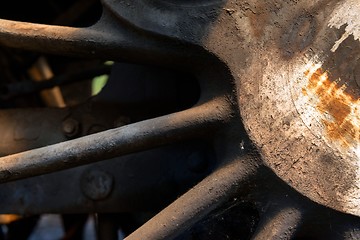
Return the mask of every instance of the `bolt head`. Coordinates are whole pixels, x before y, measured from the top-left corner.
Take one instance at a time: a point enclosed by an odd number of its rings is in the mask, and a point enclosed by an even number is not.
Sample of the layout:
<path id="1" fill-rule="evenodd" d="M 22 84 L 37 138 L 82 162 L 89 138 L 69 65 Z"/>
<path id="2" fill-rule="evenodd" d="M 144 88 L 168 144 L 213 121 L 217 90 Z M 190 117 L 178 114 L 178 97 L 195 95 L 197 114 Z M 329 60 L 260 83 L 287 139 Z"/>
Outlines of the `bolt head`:
<path id="1" fill-rule="evenodd" d="M 72 118 L 67 118 L 69 119 L 64 120 L 62 124 L 62 128 L 64 135 L 70 138 L 77 136 L 80 130 L 80 125 L 78 121 Z"/>
<path id="2" fill-rule="evenodd" d="M 84 195 L 88 198 L 95 201 L 99 200 L 103 200 L 107 198 L 110 194 L 113 188 L 114 181 L 112 175 L 104 171 L 95 169 L 93 169 L 89 171 L 86 171 L 83 175 L 81 179 L 81 188 Z"/>

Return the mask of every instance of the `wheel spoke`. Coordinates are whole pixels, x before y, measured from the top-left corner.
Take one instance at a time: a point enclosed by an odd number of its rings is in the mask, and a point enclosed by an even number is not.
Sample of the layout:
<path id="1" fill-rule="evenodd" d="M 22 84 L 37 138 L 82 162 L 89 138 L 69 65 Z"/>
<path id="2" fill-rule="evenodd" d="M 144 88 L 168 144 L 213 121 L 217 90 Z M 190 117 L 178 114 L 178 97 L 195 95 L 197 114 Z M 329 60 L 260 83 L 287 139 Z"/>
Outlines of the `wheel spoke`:
<path id="1" fill-rule="evenodd" d="M 85 57 L 102 58 L 105 60 L 112 60 L 154 64 L 158 63 L 165 64 L 169 64 L 184 57 L 185 48 L 176 43 L 174 45 L 171 41 L 155 39 L 149 35 L 140 34 L 139 32 L 126 26 L 119 25 L 119 20 L 112 18 L 104 9 L 104 14 L 98 22 L 92 26 L 84 28 L 51 25 L 23 22 L 10 20 L 0 19 L 0 45 L 15 48 L 45 53 Z"/>
<path id="2" fill-rule="evenodd" d="M 261 222 L 260 222 L 256 232 L 254 235 L 253 240 L 286 239 L 292 239 L 301 225 L 303 218 L 303 214 L 301 210 L 295 207 L 289 206 L 286 204 L 279 203 L 276 207 L 269 209 L 262 218 Z"/>
<path id="3" fill-rule="evenodd" d="M 225 98 L 218 98 L 202 104 L 187 110 L 144 121 L 113 129 L 69 141 L 44 147 L 0 158 L 0 182 L 5 182 L 17 179 L 44 174 L 85 164 L 156 147 L 203 134 L 209 134 L 214 135 L 213 129 L 220 126 L 231 117 L 231 106 Z"/>
<path id="4" fill-rule="evenodd" d="M 241 188 L 246 188 L 248 180 L 253 177 L 256 172 L 257 166 L 252 156 L 245 155 L 225 166 L 219 169 L 210 175 L 155 216 L 129 236 L 124 240 L 147 239 L 173 239 L 204 217 L 213 210 L 220 206 L 232 197 L 236 196 L 241 190 Z"/>

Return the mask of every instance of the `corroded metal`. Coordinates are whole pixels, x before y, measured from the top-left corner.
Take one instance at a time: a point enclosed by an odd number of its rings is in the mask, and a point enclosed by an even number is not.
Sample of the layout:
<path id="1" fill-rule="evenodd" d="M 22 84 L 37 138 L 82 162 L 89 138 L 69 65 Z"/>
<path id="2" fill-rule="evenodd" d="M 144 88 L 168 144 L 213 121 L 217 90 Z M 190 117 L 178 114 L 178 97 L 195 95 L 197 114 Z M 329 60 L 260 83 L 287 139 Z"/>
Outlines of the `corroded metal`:
<path id="1" fill-rule="evenodd" d="M 317 202 L 344 212 L 360 215 L 359 200 L 360 199 L 358 165 L 358 118 L 357 109 L 358 89 L 356 85 L 354 73 L 358 67 L 359 50 L 358 31 L 359 23 L 356 14 L 359 4 L 356 0 L 333 1 L 329 0 L 309 1 L 304 0 L 295 2 L 273 1 L 264 2 L 258 1 L 216 1 L 192 6 L 191 11 L 202 10 L 201 19 L 192 18 L 181 10 L 183 5 L 179 3 L 180 10 L 176 11 L 169 6 L 174 3 L 139 1 L 140 7 L 127 9 L 126 1 L 113 5 L 104 2 L 107 7 L 115 12 L 118 18 L 134 24 L 137 28 L 146 30 L 154 34 L 175 38 L 201 46 L 206 50 L 216 55 L 230 70 L 236 85 L 240 113 L 246 129 L 251 139 L 258 148 L 264 160 L 274 171 L 277 175 L 303 194 Z M 169 17 L 172 31 L 168 31 L 168 25 L 162 23 L 163 19 L 150 14 L 151 21 L 139 21 L 132 9 L 143 9 L 136 14 L 145 14 L 161 9 L 165 19 Z M 208 24 L 195 34 L 191 32 L 203 23 L 205 18 Z M 192 25 L 183 24 L 182 17 L 192 19 Z M 207 8 L 209 3 L 213 8 Z"/>
<path id="2" fill-rule="evenodd" d="M 358 0 L 318 0 L 284 1 L 280 0 L 264 1 L 201 1 L 195 4 L 184 1 L 113 1 L 103 0 L 104 12 L 102 18 L 94 26 L 83 29 L 16 22 L 5 20 L 0 20 L 0 45 L 38 51 L 130 61 L 181 68 L 196 75 L 201 85 L 201 102 L 235 97 L 238 113 L 228 105 L 201 105 L 185 111 L 87 137 L 22 154 L 0 158 L 3 181 L 11 180 L 80 165 L 112 156 L 142 150 L 205 132 L 210 125 L 222 126 L 223 133 L 207 137 L 212 139 L 220 159 L 228 152 L 243 149 L 245 145 L 237 137 L 234 144 L 231 136 L 242 134 L 243 126 L 252 143 L 260 153 L 263 161 L 277 176 L 306 197 L 318 203 L 346 213 L 360 216 L 359 111 L 359 59 L 360 55 L 358 14 L 360 7 Z M 100 146 L 95 145 L 103 139 L 108 139 Z M 45 159 L 43 154 L 50 152 L 51 156 Z"/>
<path id="3" fill-rule="evenodd" d="M 247 67 L 235 71 L 242 73 L 237 82 L 238 95 L 240 111 L 249 135 L 258 147 L 266 163 L 284 180 L 303 194 L 317 202 L 345 212 L 360 215 L 359 198 L 359 157 L 358 153 L 359 139 L 358 116 L 357 111 L 359 91 L 355 81 L 355 72 L 359 55 L 360 45 L 356 35 L 359 18 L 353 16 L 353 11 L 358 8 L 358 2 L 346 1 L 335 2 L 331 1 L 302 1 L 295 5 L 279 3 L 278 8 L 272 11 L 264 11 L 263 16 L 266 20 L 260 27 L 265 30 L 262 36 L 256 36 L 255 32 L 250 32 L 251 42 L 247 45 L 252 52 L 247 60 Z M 245 24 L 239 26 L 241 32 L 249 32 Z M 340 44 L 339 37 L 349 35 L 346 41 Z M 261 4 L 255 2 L 250 8 L 261 8 Z M 235 20 L 243 21 L 249 20 L 245 15 L 243 19 L 235 16 Z M 239 16 L 250 14 L 238 9 Z M 239 68 L 233 63 L 232 69 Z M 262 7 L 270 7 L 268 3 Z"/>

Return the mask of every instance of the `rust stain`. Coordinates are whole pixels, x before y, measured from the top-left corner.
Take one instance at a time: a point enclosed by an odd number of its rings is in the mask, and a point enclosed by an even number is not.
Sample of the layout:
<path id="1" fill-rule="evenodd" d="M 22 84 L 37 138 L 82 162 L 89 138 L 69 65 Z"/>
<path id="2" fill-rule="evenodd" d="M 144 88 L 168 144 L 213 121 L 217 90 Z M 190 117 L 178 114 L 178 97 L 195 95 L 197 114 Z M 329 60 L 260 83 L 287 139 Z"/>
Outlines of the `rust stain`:
<path id="1" fill-rule="evenodd" d="M 331 79 L 329 77 L 328 73 L 318 66 L 313 65 L 304 72 L 308 82 L 307 86 L 301 90 L 305 96 L 311 96 L 317 99 L 316 108 L 321 114 L 323 116 L 321 120 L 325 128 L 327 135 L 331 140 L 340 142 L 342 146 L 347 147 L 355 146 L 359 143 L 360 121 L 360 99 L 355 99 L 349 94 L 344 91 L 346 88 L 344 85 L 339 87 L 337 83 Z"/>
<path id="2" fill-rule="evenodd" d="M 302 91 L 303 95 L 307 96 L 308 94 L 307 93 L 307 89 L 306 88 L 302 88 Z"/>

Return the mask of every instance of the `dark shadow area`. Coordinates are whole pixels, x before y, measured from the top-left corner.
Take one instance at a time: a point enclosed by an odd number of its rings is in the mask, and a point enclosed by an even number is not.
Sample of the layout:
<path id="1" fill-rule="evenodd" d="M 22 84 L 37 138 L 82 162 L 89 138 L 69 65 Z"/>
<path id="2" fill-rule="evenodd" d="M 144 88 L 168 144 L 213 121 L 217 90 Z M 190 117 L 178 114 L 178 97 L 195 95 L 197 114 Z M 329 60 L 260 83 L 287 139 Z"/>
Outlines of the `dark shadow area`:
<path id="1" fill-rule="evenodd" d="M 0 13 L 0 18 L 4 19 L 45 24 L 70 26 L 79 27 L 84 27 L 93 25 L 100 18 L 102 11 L 100 0 L 64 0 L 60 1 L 52 0 L 40 0 L 32 1 L 14 0 L 1 4 Z"/>
<path id="2" fill-rule="evenodd" d="M 114 104 L 127 116 L 134 122 L 175 112 L 189 108 L 197 102 L 200 96 L 200 88 L 196 78 L 192 75 L 178 71 L 169 70 L 164 68 L 140 65 L 121 63 L 115 63 L 112 70 L 110 77 L 107 83 L 100 93 L 94 99 L 95 102 L 104 102 Z"/>

